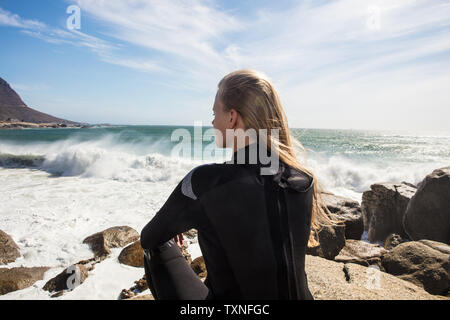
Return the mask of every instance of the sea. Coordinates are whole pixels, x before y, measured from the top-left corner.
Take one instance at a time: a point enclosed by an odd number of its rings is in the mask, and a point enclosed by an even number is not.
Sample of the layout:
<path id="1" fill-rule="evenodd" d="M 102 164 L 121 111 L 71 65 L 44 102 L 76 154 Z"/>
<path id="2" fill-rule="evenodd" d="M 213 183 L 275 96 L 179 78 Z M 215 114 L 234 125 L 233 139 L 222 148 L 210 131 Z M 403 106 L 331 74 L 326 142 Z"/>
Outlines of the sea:
<path id="1" fill-rule="evenodd" d="M 3 295 L 0 299 L 118 299 L 121 290 L 130 288 L 144 273 L 143 269 L 120 264 L 117 259 L 122 248 L 113 249 L 110 257 L 97 265 L 83 284 L 59 297 L 53 298 L 41 288 L 46 282 L 72 264 L 94 256 L 88 246 L 82 243 L 87 236 L 113 226 L 128 225 L 139 232 L 162 206 L 174 188 L 191 169 L 203 163 L 222 162 L 231 158 L 231 149 L 218 149 L 215 145 L 211 127 L 187 126 L 98 125 L 88 128 L 49 128 L 10 130 L 0 130 L 0 229 L 9 234 L 20 247 L 21 257 L 2 268 L 45 266 L 51 267 L 43 279 L 28 288 Z M 371 184 L 382 182 L 408 182 L 416 185 L 435 169 L 450 165 L 450 132 L 437 132 L 357 130 L 297 128 L 291 130 L 291 135 L 301 143 L 304 148 L 298 154 L 299 160 L 314 172 L 321 185 L 326 191 L 361 202 L 362 193 L 370 188 Z M 202 255 L 196 239 L 191 239 L 189 249 L 193 259 Z"/>

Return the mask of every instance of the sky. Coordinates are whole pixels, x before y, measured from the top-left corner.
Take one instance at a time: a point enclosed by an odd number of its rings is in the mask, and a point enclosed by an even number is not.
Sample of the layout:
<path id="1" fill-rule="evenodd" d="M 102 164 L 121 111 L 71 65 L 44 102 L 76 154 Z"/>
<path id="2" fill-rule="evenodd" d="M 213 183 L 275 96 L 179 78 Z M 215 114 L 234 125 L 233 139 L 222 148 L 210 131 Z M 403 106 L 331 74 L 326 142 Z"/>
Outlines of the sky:
<path id="1" fill-rule="evenodd" d="M 21 96 L 28 106 L 61 118 L 79 122 L 142 125 L 193 125 L 197 121 L 211 126 L 214 98 L 220 79 L 234 70 L 247 68 L 257 70 L 267 75 L 277 89 L 291 128 L 367 129 L 374 130 L 449 130 L 450 107 L 450 1 L 417 0 L 335 0 L 282 1 L 154 0 L 0 0 L 0 74 Z"/>

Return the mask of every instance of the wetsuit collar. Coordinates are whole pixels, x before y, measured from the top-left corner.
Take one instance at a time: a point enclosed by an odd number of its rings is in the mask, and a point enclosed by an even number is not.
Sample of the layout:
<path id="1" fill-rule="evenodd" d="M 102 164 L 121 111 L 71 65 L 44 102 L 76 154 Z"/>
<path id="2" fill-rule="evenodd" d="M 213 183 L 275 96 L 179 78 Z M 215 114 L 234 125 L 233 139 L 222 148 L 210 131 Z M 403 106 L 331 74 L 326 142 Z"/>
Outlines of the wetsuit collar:
<path id="1" fill-rule="evenodd" d="M 261 164 L 259 152 L 259 145 L 257 142 L 253 142 L 239 149 L 234 152 L 230 161 L 227 161 L 228 164 L 256 164 L 260 165 Z"/>
<path id="2" fill-rule="evenodd" d="M 308 191 L 312 188 L 314 181 L 312 177 L 304 172 L 286 164 L 283 161 L 279 160 L 278 170 L 275 170 L 273 177 L 274 181 L 280 185 L 280 187 L 292 189 L 298 192 L 304 192 Z M 236 164 L 255 165 L 257 168 L 270 166 L 270 164 L 263 164 L 260 157 L 260 147 L 259 143 L 255 142 L 239 149 L 233 153 L 232 160 L 225 162 L 229 164 Z"/>

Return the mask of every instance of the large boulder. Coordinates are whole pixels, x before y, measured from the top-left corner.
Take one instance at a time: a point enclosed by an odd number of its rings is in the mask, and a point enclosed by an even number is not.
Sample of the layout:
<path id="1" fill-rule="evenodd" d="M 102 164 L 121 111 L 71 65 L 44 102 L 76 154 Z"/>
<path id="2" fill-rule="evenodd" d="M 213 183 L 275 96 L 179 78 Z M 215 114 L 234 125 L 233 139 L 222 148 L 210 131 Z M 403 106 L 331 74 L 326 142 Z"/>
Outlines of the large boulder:
<path id="1" fill-rule="evenodd" d="M 318 256 L 328 259 L 333 260 L 339 253 L 345 245 L 346 240 L 345 237 L 345 225 L 339 225 L 337 226 L 323 226 L 318 232 L 318 236 L 319 246 L 313 247 L 307 247 L 306 253 L 311 255 Z"/>
<path id="2" fill-rule="evenodd" d="M 0 268 L 0 296 L 10 292 L 24 289 L 31 286 L 37 281 L 42 280 L 46 271 L 50 269 L 49 267 L 34 267 L 30 268 L 20 267 L 8 269 L 9 268 Z"/>
<path id="3" fill-rule="evenodd" d="M 334 259 L 334 260 L 338 262 L 349 263 L 356 263 L 367 267 L 371 265 L 377 265 L 382 271 L 381 260 L 381 256 L 387 252 L 387 250 L 377 244 L 373 244 L 363 241 L 350 239 L 345 241 L 346 242 L 344 247 Z"/>
<path id="4" fill-rule="evenodd" d="M 138 240 L 140 236 L 138 232 L 132 228 L 127 226 L 115 226 L 94 234 L 84 239 L 83 243 L 89 244 L 94 253 L 94 256 L 103 259 L 107 257 L 111 252 L 110 248 L 114 248 L 126 246 L 128 244 Z"/>
<path id="5" fill-rule="evenodd" d="M 344 221 L 345 225 L 345 239 L 353 239 L 360 240 L 364 230 L 364 226 L 362 212 L 361 208 L 358 202 L 347 198 L 335 195 L 331 193 L 324 192 L 320 194 L 323 201 L 324 201 L 329 211 L 339 217 L 339 219 Z"/>
<path id="6" fill-rule="evenodd" d="M 382 265 L 387 272 L 400 278 L 411 282 L 423 288 L 428 292 L 432 294 L 437 294 L 446 295 L 450 287 L 450 246 L 446 244 L 430 240 L 421 240 L 402 243 L 391 250 L 382 257 Z"/>
<path id="7" fill-rule="evenodd" d="M 140 241 L 135 241 L 134 243 L 128 246 L 122 250 L 118 258 L 120 262 L 120 263 L 135 267 L 144 267 L 144 252 L 142 247 L 141 246 Z"/>
<path id="8" fill-rule="evenodd" d="M 377 183 L 370 186 L 371 190 L 363 191 L 361 207 L 363 212 L 364 226 L 364 230 L 368 230 L 368 240 L 371 242 L 383 242 L 390 233 L 398 233 L 402 238 L 407 238 L 403 225 L 403 219 L 408 203 L 416 191 L 411 185 L 403 183 L 398 184 L 394 183 Z"/>
<path id="9" fill-rule="evenodd" d="M 427 239 L 450 244 L 450 167 L 446 167 L 434 170 L 431 174 L 427 175 L 418 185 L 417 191 L 408 204 L 404 217 L 404 228 L 410 239 L 414 240 Z"/>
<path id="10" fill-rule="evenodd" d="M 315 247 L 306 247 L 306 253 L 314 256 L 318 256 L 327 259 L 333 260 L 339 253 L 345 245 L 345 225 L 340 225 L 336 226 L 323 226 L 318 232 L 318 237 L 319 245 Z"/>
<path id="11" fill-rule="evenodd" d="M 76 264 L 67 268 L 55 277 L 51 279 L 44 285 L 43 289 L 50 292 L 60 292 L 64 290 L 71 290 L 75 288 L 84 282 L 88 276 L 88 267 L 82 264 Z"/>
<path id="12" fill-rule="evenodd" d="M 305 271 L 307 275 L 308 286 L 315 300 L 427 300 L 448 299 L 441 296 L 435 296 L 431 295 L 421 288 L 412 283 L 378 270 L 374 267 L 366 267 L 358 264 L 350 263 L 342 263 L 329 260 L 314 256 L 306 255 L 305 264 Z"/>
<path id="13" fill-rule="evenodd" d="M 9 263 L 14 262 L 19 256 L 20 258 L 20 253 L 18 245 L 16 244 L 10 236 L 1 230 L 0 231 L 0 265 L 8 264 Z"/>

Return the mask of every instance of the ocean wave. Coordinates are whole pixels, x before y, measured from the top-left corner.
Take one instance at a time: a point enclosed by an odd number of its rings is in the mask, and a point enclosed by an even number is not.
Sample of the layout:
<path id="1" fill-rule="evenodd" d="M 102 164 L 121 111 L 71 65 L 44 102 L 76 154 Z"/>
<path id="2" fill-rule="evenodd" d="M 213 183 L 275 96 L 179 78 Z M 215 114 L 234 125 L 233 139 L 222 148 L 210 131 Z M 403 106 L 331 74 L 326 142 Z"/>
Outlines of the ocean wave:
<path id="1" fill-rule="evenodd" d="M 157 153 L 140 156 L 123 152 L 96 148 L 86 149 L 77 149 L 71 148 L 55 154 L 50 154 L 42 164 L 41 169 L 45 170 L 54 174 L 62 176 L 79 176 L 85 178 L 102 178 L 123 181 L 145 181 L 149 182 L 166 181 L 180 177 L 193 167 L 195 163 L 184 159 L 165 156 Z"/>
<path id="2" fill-rule="evenodd" d="M 143 135 L 134 138 L 130 133 L 122 132 L 118 134 L 107 134 L 83 140 L 82 136 L 72 136 L 64 140 L 31 142 L 22 144 L 4 141 L 0 141 L 0 167 L 17 168 L 27 167 L 40 169 L 56 176 L 78 176 L 84 178 L 100 178 L 131 182 L 138 181 L 154 182 L 161 181 L 174 182 L 180 179 L 191 169 L 197 165 L 207 162 L 221 162 L 230 157 L 225 156 L 215 161 L 208 159 L 194 160 L 188 157 L 173 155 L 170 150 L 173 146 L 167 138 L 158 139 Z M 420 162 L 402 155 L 402 161 L 395 160 L 377 156 L 371 157 L 366 156 L 362 157 L 357 153 L 332 152 L 318 151 L 305 154 L 306 159 L 298 159 L 309 167 L 314 172 L 322 186 L 328 191 L 354 199 L 359 201 L 363 192 L 370 189 L 371 184 L 379 182 L 391 182 L 398 183 L 405 181 L 417 185 L 427 174 L 431 173 L 434 169 L 448 165 L 439 154 L 433 162 L 427 157 Z M 126 139 L 128 136 L 134 139 Z"/>
<path id="3" fill-rule="evenodd" d="M 308 167 L 312 169 L 320 183 L 325 190 L 333 193 L 351 198 L 360 202 L 363 191 L 370 190 L 372 184 L 385 182 L 394 183 L 408 182 L 416 185 L 435 169 L 449 165 L 444 162 L 430 162 L 426 163 L 410 162 L 405 162 L 374 160 L 366 160 L 354 159 L 341 155 L 328 156 L 324 154 L 320 154 L 316 153 L 308 158 L 306 163 Z"/>
<path id="4" fill-rule="evenodd" d="M 17 155 L 4 153 L 0 153 L 0 166 L 10 168 L 36 167 L 38 167 L 44 162 L 45 158 L 44 156 L 40 155 L 27 154 L 23 155 Z"/>
<path id="5" fill-rule="evenodd" d="M 21 145 L 0 142 L 0 166 L 8 168 L 22 168 L 26 167 L 35 168 L 45 171 L 55 176 L 77 176 L 85 178 L 101 178 L 124 181 L 168 181 L 182 177 L 192 168 L 202 162 L 195 161 L 185 157 L 177 157 L 167 154 L 166 146 L 161 146 L 158 141 L 144 141 L 136 143 L 128 143 L 118 142 L 118 136 L 112 135 L 107 135 L 94 140 L 83 141 L 79 139 L 73 138 L 51 142 L 38 142 Z"/>

